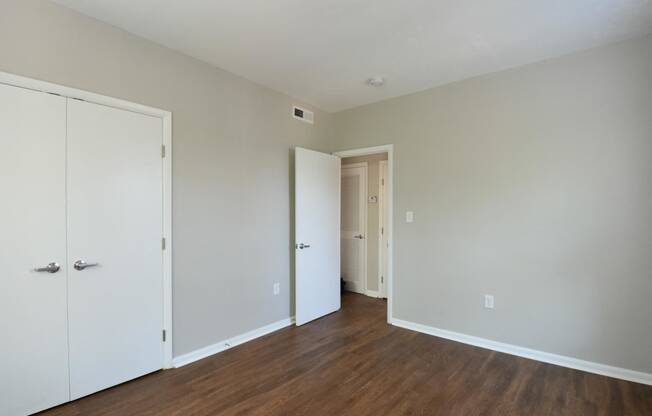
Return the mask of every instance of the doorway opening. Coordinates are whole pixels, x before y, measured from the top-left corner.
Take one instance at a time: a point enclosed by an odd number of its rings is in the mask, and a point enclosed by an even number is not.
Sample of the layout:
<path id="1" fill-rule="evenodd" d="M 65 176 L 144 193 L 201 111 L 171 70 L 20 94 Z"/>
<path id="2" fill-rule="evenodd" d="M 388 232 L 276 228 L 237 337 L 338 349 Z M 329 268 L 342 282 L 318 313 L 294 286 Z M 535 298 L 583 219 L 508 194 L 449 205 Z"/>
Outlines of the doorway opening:
<path id="1" fill-rule="evenodd" d="M 392 169 L 393 145 L 351 150 L 333 153 L 341 158 L 341 222 L 340 236 L 342 295 L 350 297 L 352 293 L 380 299 L 387 299 L 387 322 L 391 320 L 391 248 Z"/>

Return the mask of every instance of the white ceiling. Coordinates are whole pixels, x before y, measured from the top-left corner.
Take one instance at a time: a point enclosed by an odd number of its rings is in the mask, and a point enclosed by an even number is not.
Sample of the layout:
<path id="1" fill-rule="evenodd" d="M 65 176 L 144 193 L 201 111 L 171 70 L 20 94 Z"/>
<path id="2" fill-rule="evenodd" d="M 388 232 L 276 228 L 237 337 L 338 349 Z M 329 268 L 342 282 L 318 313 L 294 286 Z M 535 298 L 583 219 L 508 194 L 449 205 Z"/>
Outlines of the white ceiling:
<path id="1" fill-rule="evenodd" d="M 425 89 L 466 78 L 528 63 L 652 32 L 652 0 L 55 0 L 55 2 L 297 98 L 304 100 L 328 111 L 337 111 Z M 372 76 L 383 76 L 387 83 L 381 88 L 368 87 L 364 82 Z"/>

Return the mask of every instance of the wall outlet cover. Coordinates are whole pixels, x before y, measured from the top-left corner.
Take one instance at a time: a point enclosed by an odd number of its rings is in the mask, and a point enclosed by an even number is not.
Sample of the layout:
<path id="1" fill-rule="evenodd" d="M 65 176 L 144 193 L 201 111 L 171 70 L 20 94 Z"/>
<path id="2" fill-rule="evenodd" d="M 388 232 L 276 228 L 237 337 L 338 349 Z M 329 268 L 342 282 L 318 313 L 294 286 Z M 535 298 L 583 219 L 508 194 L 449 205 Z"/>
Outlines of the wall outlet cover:
<path id="1" fill-rule="evenodd" d="M 414 212 L 410 211 L 407 211 L 406 214 L 406 221 L 407 223 L 411 223 L 414 222 Z"/>

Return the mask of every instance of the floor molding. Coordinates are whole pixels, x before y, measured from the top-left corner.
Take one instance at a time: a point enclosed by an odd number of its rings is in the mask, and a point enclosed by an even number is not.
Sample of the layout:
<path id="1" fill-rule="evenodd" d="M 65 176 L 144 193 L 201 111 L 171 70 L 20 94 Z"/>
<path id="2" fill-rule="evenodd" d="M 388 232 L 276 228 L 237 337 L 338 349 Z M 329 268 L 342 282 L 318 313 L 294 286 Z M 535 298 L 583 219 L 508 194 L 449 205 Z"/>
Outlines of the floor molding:
<path id="1" fill-rule="evenodd" d="M 364 294 L 367 296 L 377 298 L 381 297 L 378 291 L 366 290 Z"/>
<path id="2" fill-rule="evenodd" d="M 173 359 L 173 366 L 176 368 L 181 367 L 202 359 L 221 352 L 247 342 L 263 336 L 294 324 L 296 318 L 290 317 L 270 324 L 208 346 L 179 356 Z"/>
<path id="3" fill-rule="evenodd" d="M 634 382 L 648 385 L 652 385 L 652 374 L 640 372 L 628 369 L 606 365 L 574 358 L 531 349 L 478 337 L 441 329 L 408 321 L 392 318 L 390 323 L 396 326 L 434 336 L 517 356 L 556 365 Z"/>

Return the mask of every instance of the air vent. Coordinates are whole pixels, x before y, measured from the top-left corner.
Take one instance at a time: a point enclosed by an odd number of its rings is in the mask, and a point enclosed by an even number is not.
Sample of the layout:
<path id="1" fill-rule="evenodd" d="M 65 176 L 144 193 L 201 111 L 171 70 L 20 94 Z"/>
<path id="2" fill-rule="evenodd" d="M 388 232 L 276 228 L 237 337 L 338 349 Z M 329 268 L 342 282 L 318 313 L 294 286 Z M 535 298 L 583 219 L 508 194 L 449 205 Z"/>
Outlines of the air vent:
<path id="1" fill-rule="evenodd" d="M 293 110 L 292 114 L 294 118 L 311 124 L 314 124 L 314 113 L 311 111 L 295 106 L 293 106 Z"/>

